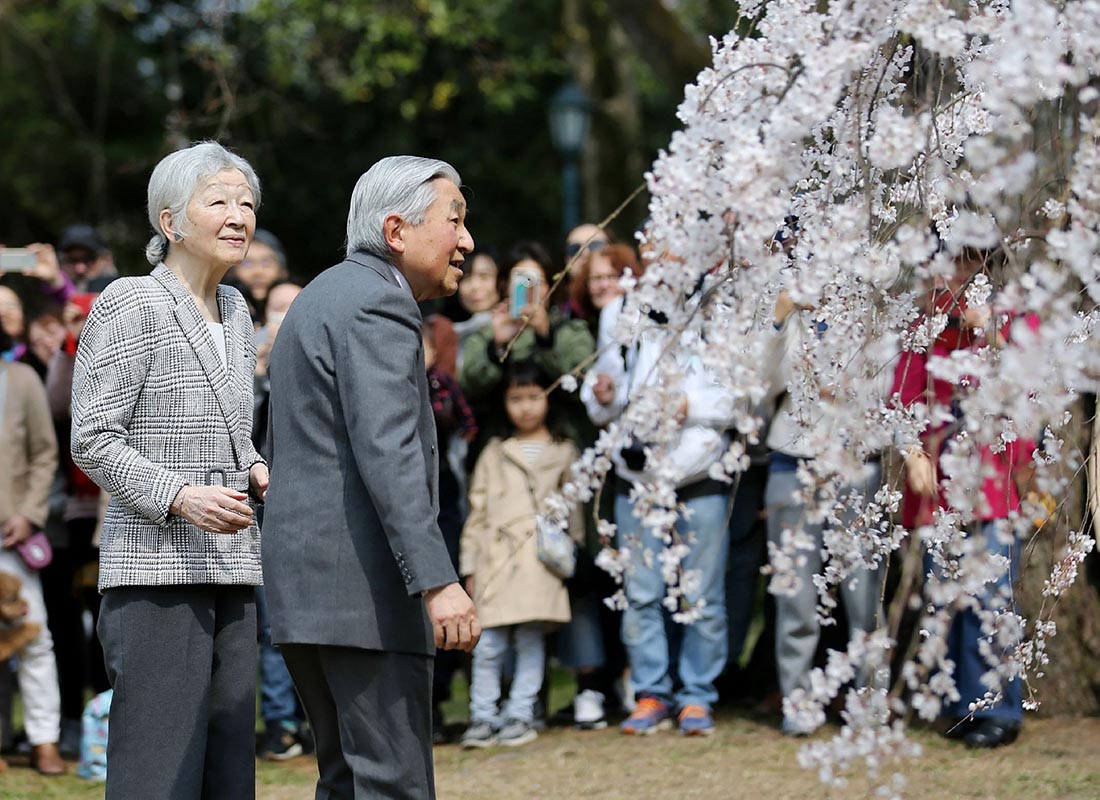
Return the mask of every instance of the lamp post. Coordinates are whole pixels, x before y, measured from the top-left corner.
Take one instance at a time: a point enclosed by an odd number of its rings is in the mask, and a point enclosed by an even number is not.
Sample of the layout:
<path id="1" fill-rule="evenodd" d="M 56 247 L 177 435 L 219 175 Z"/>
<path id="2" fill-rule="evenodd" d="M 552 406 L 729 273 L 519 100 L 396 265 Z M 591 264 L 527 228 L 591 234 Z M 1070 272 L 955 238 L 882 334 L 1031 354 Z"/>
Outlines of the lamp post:
<path id="1" fill-rule="evenodd" d="M 549 105 L 549 117 L 552 142 L 563 158 L 563 208 L 562 215 L 564 231 L 568 232 L 579 224 L 579 177 L 578 164 L 581 151 L 588 132 L 591 104 L 584 92 L 575 82 L 569 81 L 555 94 Z"/>

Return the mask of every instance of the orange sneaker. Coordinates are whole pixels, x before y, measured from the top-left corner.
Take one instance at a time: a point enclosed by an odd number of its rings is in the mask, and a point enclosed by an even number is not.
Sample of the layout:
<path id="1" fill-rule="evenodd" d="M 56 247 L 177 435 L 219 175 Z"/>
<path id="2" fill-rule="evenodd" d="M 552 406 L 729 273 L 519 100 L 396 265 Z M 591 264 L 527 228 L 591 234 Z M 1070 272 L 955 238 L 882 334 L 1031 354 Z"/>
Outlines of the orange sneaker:
<path id="1" fill-rule="evenodd" d="M 670 706 L 652 697 L 645 696 L 638 698 L 634 712 L 620 725 L 620 733 L 627 735 L 649 735 L 671 727 L 670 715 L 671 711 Z"/>
<path id="2" fill-rule="evenodd" d="M 679 726 L 681 734 L 688 736 L 708 736 L 714 733 L 715 728 L 713 720 L 708 710 L 700 705 L 689 704 L 683 707 L 678 717 Z"/>

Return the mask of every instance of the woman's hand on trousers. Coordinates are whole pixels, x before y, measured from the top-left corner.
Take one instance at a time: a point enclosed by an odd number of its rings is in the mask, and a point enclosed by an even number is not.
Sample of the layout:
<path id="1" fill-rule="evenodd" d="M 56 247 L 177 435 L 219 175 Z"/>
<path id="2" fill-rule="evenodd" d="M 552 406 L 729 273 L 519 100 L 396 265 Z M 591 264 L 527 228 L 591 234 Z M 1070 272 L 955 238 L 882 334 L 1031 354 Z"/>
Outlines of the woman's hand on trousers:
<path id="1" fill-rule="evenodd" d="M 216 533 L 233 534 L 245 529 L 252 524 L 254 515 L 253 509 L 244 502 L 247 498 L 247 494 L 222 486 L 195 486 L 187 485 L 180 490 L 172 505 L 171 512 L 182 517 L 202 530 Z"/>

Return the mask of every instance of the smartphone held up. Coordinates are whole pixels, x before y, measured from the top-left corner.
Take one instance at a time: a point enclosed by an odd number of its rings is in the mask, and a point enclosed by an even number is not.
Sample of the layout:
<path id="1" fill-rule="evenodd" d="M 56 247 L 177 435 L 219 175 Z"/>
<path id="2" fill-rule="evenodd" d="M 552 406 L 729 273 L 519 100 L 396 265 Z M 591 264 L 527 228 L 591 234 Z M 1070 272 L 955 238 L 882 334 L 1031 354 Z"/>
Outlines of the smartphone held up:
<path id="1" fill-rule="evenodd" d="M 26 248 L 2 248 L 0 252 L 0 272 L 14 272 L 23 273 L 31 271 L 36 265 L 38 258 L 36 253 Z"/>
<path id="2" fill-rule="evenodd" d="M 512 318 L 519 319 L 525 307 L 538 302 L 539 298 L 538 287 L 543 277 L 537 269 L 530 269 L 519 267 L 513 270 L 510 278 L 509 301 L 509 313 Z"/>

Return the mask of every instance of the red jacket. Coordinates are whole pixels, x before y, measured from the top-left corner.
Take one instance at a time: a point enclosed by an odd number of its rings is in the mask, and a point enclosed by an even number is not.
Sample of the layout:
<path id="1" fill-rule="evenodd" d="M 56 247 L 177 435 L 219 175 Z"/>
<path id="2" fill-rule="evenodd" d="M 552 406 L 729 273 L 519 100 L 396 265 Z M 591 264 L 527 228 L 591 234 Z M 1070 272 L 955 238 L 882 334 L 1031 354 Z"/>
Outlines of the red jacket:
<path id="1" fill-rule="evenodd" d="M 957 401 L 964 396 L 965 388 L 928 374 L 927 361 L 933 357 L 949 357 L 952 351 L 964 349 L 979 349 L 986 343 L 981 339 L 975 339 L 969 330 L 955 318 L 924 353 L 904 351 L 897 365 L 891 395 L 898 394 L 903 405 L 908 407 L 916 403 L 932 405 L 936 410 L 953 409 L 957 420 L 960 414 Z M 1026 466 L 1036 445 L 1033 440 L 1021 438 L 1009 444 L 1003 452 L 995 453 L 988 445 L 981 449 L 981 467 L 988 473 L 982 487 L 984 501 L 975 510 L 977 519 L 984 521 L 1004 518 L 1019 506 L 1020 499 L 1013 479 L 1013 470 Z M 902 507 L 902 524 L 909 528 L 932 523 L 932 513 L 938 508 L 949 508 L 941 485 L 937 498 L 923 497 L 914 493 L 906 482 Z M 955 432 L 958 424 L 947 423 L 928 428 L 921 437 L 924 448 L 935 460 L 938 476 L 943 477 L 939 462 L 948 440 Z M 1011 319 L 1001 330 L 1002 337 L 1008 338 Z M 1028 317 L 1027 325 L 1037 328 L 1037 320 Z M 959 312 L 965 308 L 965 302 L 959 301 Z"/>

